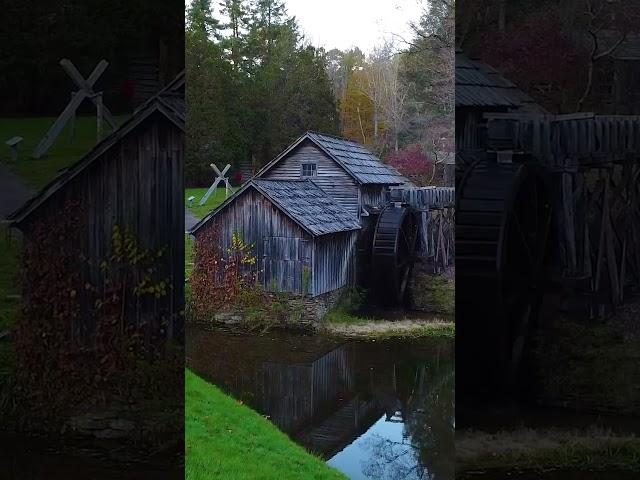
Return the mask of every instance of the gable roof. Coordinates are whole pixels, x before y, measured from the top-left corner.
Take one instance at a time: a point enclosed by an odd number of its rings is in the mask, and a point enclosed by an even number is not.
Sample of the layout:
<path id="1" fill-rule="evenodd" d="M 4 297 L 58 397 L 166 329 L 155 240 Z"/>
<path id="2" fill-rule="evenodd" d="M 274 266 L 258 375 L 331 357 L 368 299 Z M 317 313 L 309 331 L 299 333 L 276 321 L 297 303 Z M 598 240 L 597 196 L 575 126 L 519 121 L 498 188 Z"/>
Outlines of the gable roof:
<path id="1" fill-rule="evenodd" d="M 266 165 L 257 173 L 255 177 L 260 177 L 305 140 L 311 141 L 327 155 L 337 163 L 360 184 L 401 185 L 410 181 L 402 176 L 397 170 L 383 162 L 361 144 L 347 139 L 309 131 L 300 137 L 282 153 L 272 161 Z"/>
<path id="2" fill-rule="evenodd" d="M 461 50 L 457 49 L 455 55 L 455 101 L 456 107 L 497 107 L 519 109 L 528 107 L 541 109 L 530 96 L 518 89 L 515 84 L 506 79 L 496 70 L 488 65 L 477 60 L 473 60 L 465 55 Z"/>
<path id="3" fill-rule="evenodd" d="M 230 197 L 206 216 L 188 232 L 194 234 L 210 220 L 249 188 L 254 188 L 268 199 L 284 213 L 312 236 L 318 236 L 327 234 L 360 229 L 360 224 L 357 218 L 334 200 L 310 180 L 275 180 L 254 178 L 246 183 Z"/>
<path id="4" fill-rule="evenodd" d="M 177 93 L 163 91 L 148 100 L 135 110 L 133 114 L 118 128 L 106 137 L 86 154 L 71 166 L 64 170 L 41 190 L 23 205 L 7 217 L 11 224 L 17 226 L 22 222 L 51 196 L 97 160 L 108 150 L 115 145 L 125 136 L 155 112 L 159 112 L 184 132 L 185 127 L 186 111 L 184 97 Z"/>

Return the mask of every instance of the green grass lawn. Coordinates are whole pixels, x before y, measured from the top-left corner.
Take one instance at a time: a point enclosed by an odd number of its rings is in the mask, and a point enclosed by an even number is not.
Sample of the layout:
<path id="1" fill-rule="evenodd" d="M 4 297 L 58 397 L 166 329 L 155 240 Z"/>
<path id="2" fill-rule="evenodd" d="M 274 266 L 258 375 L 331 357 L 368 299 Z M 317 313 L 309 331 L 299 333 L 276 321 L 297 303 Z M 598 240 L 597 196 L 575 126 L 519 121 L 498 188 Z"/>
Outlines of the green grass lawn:
<path id="1" fill-rule="evenodd" d="M 10 149 L 5 145 L 1 145 L 0 162 L 8 165 L 10 169 L 23 178 L 26 184 L 35 189 L 40 189 L 56 176 L 59 170 L 67 167 L 79 159 L 91 149 L 96 143 L 96 116 L 83 116 L 76 119 L 74 140 L 71 142 L 71 127 L 69 122 L 60 134 L 45 156 L 38 159 L 31 158 L 31 154 L 44 135 L 55 121 L 53 117 L 0 118 L 0 140 L 5 141 L 14 136 L 22 136 L 23 140 L 19 147 L 18 163 L 12 163 Z M 103 138 L 111 132 L 109 125 L 105 122 L 102 134 Z M 119 115 L 115 120 L 120 124 L 128 117 Z"/>
<path id="2" fill-rule="evenodd" d="M 185 205 L 189 206 L 188 198 L 193 195 L 195 198 L 192 205 L 189 209 L 198 219 L 201 219 L 225 200 L 225 188 L 217 188 L 215 192 L 210 196 L 205 205 L 201 206 L 199 205 L 200 199 L 204 196 L 208 189 L 209 188 L 187 188 L 185 191 Z M 232 187 L 228 194 L 231 195 L 236 189 Z"/>
<path id="3" fill-rule="evenodd" d="M 226 479 L 231 480 L 268 480 L 293 478 L 297 480 L 316 479 L 320 480 L 345 479 L 343 475 L 325 464 L 322 460 L 310 454 L 292 441 L 265 418 L 232 398 L 225 395 L 216 387 L 206 382 L 187 369 L 185 375 L 185 430 L 186 446 L 185 479 L 192 480 Z"/>

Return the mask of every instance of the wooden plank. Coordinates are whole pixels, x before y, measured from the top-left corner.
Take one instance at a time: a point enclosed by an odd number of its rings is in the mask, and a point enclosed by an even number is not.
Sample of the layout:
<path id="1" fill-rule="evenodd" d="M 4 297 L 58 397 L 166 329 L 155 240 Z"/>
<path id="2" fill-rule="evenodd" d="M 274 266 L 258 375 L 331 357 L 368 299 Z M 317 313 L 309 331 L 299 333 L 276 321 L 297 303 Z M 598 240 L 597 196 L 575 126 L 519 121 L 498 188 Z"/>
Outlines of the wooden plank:
<path id="1" fill-rule="evenodd" d="M 576 245 L 575 222 L 573 195 L 573 180 L 572 175 L 565 173 L 562 176 L 562 204 L 564 223 L 565 235 L 570 274 L 575 274 L 577 270 L 577 252 Z"/>

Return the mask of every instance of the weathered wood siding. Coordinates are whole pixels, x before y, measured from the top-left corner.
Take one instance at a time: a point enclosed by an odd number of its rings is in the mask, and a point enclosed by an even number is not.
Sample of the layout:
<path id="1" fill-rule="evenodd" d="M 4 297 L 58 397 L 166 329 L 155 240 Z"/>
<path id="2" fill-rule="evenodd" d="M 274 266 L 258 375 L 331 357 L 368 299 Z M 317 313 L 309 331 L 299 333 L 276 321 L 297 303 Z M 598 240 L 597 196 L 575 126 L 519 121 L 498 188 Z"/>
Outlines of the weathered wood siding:
<path id="1" fill-rule="evenodd" d="M 481 111 L 472 109 L 460 108 L 456 110 L 456 147 L 458 150 L 463 149 L 474 149 L 479 147 L 481 142 L 480 137 L 480 125 L 482 121 L 482 115 Z"/>
<path id="2" fill-rule="evenodd" d="M 310 141 L 305 141 L 283 158 L 263 175 L 264 178 L 281 179 L 301 179 L 302 162 L 315 162 L 317 166 L 317 176 L 312 178 L 314 182 L 337 202 L 355 215 L 359 215 L 359 199 L 358 186 L 354 179 L 335 162 Z"/>
<path id="3" fill-rule="evenodd" d="M 250 187 L 215 216 L 207 228 L 218 228 L 220 232 L 219 247 L 224 251 L 230 247 L 233 233 L 239 233 L 245 242 L 254 245 L 254 254 L 257 260 L 258 279 L 269 290 L 277 288 L 281 292 L 303 293 L 303 274 L 305 267 L 311 269 L 311 249 L 312 237 L 297 224 L 272 204 L 270 200 L 254 189 Z"/>
<path id="4" fill-rule="evenodd" d="M 263 258 L 262 262 L 265 288 L 270 291 L 280 291 L 300 293 L 310 293 L 312 246 L 311 242 L 305 238 L 285 237 L 272 236 L 264 238 Z"/>
<path id="5" fill-rule="evenodd" d="M 75 240 L 79 259 L 81 255 L 87 259 L 82 270 L 82 285 L 88 283 L 96 287 L 98 292 L 102 291 L 105 277 L 98 264 L 111 252 L 113 226 L 130 227 L 141 247 L 155 250 L 166 248 L 165 256 L 157 264 L 156 278 L 167 278 L 172 288 L 167 296 L 159 299 L 136 299 L 132 294 L 128 300 L 124 320 L 139 327 L 145 324 L 157 327 L 163 318 L 168 321 L 168 335 L 181 335 L 182 325 L 179 313 L 184 307 L 184 214 L 183 154 L 184 133 L 163 116 L 156 113 L 144 121 L 59 190 L 30 217 L 25 225 L 25 238 L 29 241 L 30 226 L 39 221 L 55 221 L 68 201 L 81 202 L 80 217 L 81 230 Z M 95 319 L 92 313 L 95 294 L 81 287 L 78 294 L 84 312 L 74 326 L 74 341 L 80 344 L 90 344 L 95 330 Z"/>
<path id="6" fill-rule="evenodd" d="M 377 207 L 387 204 L 387 193 L 389 189 L 387 186 L 379 185 L 364 185 L 361 189 L 361 207 L 366 205 L 370 206 Z"/>
<path id="7" fill-rule="evenodd" d="M 528 152 L 535 156 L 548 168 L 561 170 L 566 169 L 573 170 L 583 165 L 605 164 L 621 160 L 640 151 L 640 116 L 597 115 L 592 113 L 582 112 L 581 113 L 562 115 L 549 115 L 520 113 L 502 114 L 490 113 L 484 114 L 488 122 L 507 122 L 513 124 L 511 141 L 517 150 Z"/>
<path id="8" fill-rule="evenodd" d="M 349 350 L 344 346 L 340 346 L 316 359 L 312 364 L 293 364 L 266 362 L 262 363 L 262 391 L 258 394 L 262 399 L 261 410 L 267 413 L 275 424 L 281 429 L 289 433 L 295 433 L 301 429 L 309 427 L 315 418 L 325 418 L 329 412 L 334 412 L 342 397 L 349 396 L 354 386 L 353 371 L 349 359 Z"/>
<path id="9" fill-rule="evenodd" d="M 135 107 L 139 106 L 158 92 L 161 88 L 160 75 L 160 71 L 157 52 L 152 51 L 150 52 L 141 52 L 129 55 L 128 68 L 128 76 L 134 83 L 134 90 L 133 103 Z"/>
<path id="10" fill-rule="evenodd" d="M 314 242 L 313 271 L 313 295 L 319 295 L 354 283 L 355 279 L 356 257 L 358 231 L 351 231 L 317 237 Z"/>

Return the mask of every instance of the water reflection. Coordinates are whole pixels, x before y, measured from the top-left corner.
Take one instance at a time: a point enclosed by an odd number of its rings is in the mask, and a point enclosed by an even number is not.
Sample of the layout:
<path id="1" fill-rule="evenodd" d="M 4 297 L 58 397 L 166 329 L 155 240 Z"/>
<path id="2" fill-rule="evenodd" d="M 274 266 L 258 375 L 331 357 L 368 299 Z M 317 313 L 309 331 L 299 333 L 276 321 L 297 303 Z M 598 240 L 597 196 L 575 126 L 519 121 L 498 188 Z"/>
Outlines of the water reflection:
<path id="1" fill-rule="evenodd" d="M 94 445 L 83 447 L 79 445 L 73 447 L 49 441 L 29 438 L 0 436 L 0 479 L 15 480 L 62 480 L 75 479 L 108 480 L 116 478 L 120 480 L 138 480 L 144 478 L 152 478 L 156 480 L 176 480 L 184 478 L 184 472 L 182 464 L 182 451 L 174 450 L 162 453 L 162 458 L 153 458 L 144 464 L 138 462 L 106 458 L 105 451 L 97 449 Z M 132 448 L 106 442 L 102 447 L 112 446 L 111 456 L 129 457 Z"/>
<path id="2" fill-rule="evenodd" d="M 341 343 L 321 337 L 278 334 L 265 337 L 196 330 L 189 332 L 187 346 L 188 365 L 198 374 L 221 387 L 270 418 L 272 422 L 309 450 L 318 454 L 351 478 L 399 479 L 453 479 L 454 379 L 453 346 L 450 342 L 355 342 Z"/>

